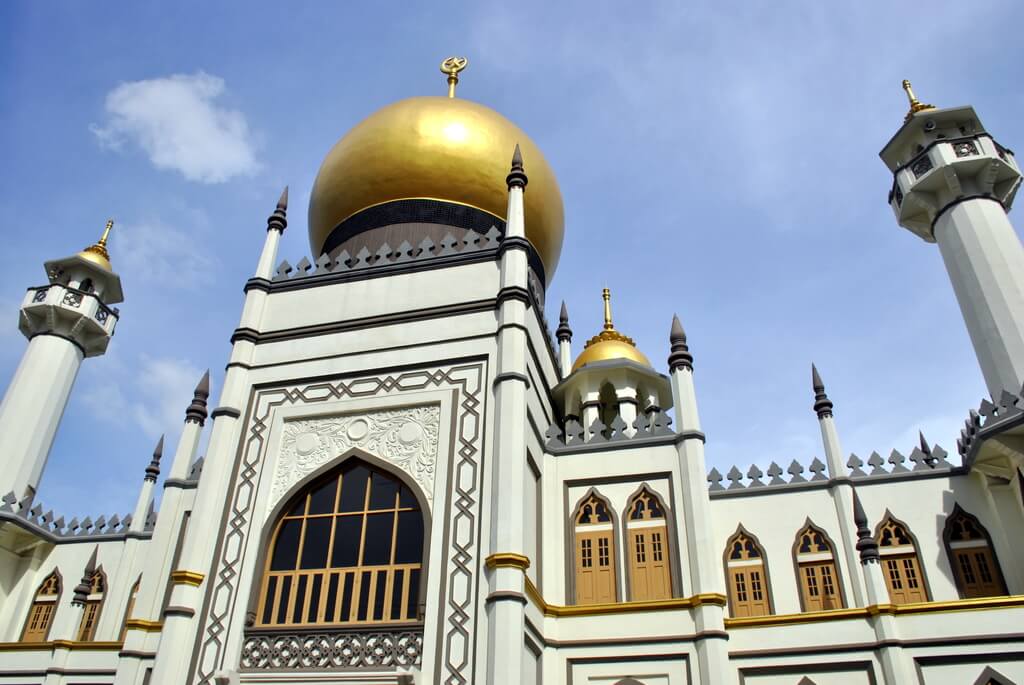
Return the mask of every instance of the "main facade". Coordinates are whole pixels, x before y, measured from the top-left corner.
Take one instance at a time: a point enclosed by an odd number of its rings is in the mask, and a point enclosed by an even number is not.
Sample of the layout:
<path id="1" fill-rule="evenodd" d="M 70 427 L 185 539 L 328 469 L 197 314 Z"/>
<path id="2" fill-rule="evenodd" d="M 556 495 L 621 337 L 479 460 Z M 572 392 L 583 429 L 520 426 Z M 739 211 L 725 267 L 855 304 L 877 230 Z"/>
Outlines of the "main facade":
<path id="1" fill-rule="evenodd" d="M 123 295 L 104 238 L 78 254 L 46 263 L 47 282 L 27 290 L 19 318 L 29 344 L 0 408 L 0 563 L 0 683 L 436 683 L 713 684 L 1024 683 L 1024 250 L 1006 216 L 1021 176 L 1011 152 L 993 139 L 970 107 L 937 109 L 910 98 L 912 111 L 880 155 L 895 176 L 889 199 L 899 223 L 940 248 L 991 395 L 967 416 L 952 464 L 946 450 L 923 439 L 904 454 L 843 455 L 831 400 L 815 368 L 808 397 L 821 428 L 824 461 L 706 471 L 692 350 L 678 318 L 665 327 L 672 351 L 665 363 L 650 360 L 614 325 L 610 293 L 604 292 L 605 324 L 574 353 L 565 305 L 552 334 L 544 298 L 562 247 L 563 213 L 556 177 L 528 137 L 498 113 L 453 95 L 464 60 L 445 60 L 450 96 L 405 99 L 369 116 L 328 153 L 310 196 L 309 227 L 313 261 L 279 262 L 276 248 L 287 223 L 287 189 L 268 220 L 264 249 L 245 294 L 222 389 L 213 403 L 207 376 L 199 381 L 177 445 L 157 445 L 132 514 L 94 520 L 55 515 L 36 500 L 38 483 L 80 363 L 107 350 Z M 210 432 L 206 455 L 197 455 L 203 430 Z M 152 499 L 163 471 L 160 511 Z"/>

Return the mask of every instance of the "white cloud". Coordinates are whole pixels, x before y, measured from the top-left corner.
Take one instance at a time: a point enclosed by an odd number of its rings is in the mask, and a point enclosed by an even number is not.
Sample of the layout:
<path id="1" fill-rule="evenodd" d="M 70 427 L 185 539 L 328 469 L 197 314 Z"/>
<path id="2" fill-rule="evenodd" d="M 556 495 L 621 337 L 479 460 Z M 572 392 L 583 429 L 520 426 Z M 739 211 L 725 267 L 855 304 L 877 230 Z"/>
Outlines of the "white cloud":
<path id="1" fill-rule="evenodd" d="M 156 168 L 178 170 L 187 180 L 205 183 L 222 183 L 236 176 L 254 174 L 260 167 L 247 121 L 242 112 L 218 106 L 215 101 L 225 90 L 224 79 L 200 71 L 192 75 L 176 74 L 167 77 L 123 83 L 108 93 L 105 103 L 108 118 L 103 126 L 94 124 L 90 127 L 103 147 L 120 151 L 128 141 L 143 148 Z"/>
<path id="2" fill-rule="evenodd" d="M 124 273 L 132 278 L 167 286 L 190 290 L 212 282 L 215 269 L 219 269 L 219 261 L 206 251 L 197 246 L 196 236 L 157 220 L 119 225 L 118 229 L 117 262 L 124 265 Z"/>

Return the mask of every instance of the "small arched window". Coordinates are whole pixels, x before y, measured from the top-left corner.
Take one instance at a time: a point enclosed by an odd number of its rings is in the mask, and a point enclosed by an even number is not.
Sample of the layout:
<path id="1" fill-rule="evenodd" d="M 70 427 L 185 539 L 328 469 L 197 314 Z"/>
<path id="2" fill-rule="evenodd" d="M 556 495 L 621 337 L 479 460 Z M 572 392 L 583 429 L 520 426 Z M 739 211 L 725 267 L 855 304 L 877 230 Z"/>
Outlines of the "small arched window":
<path id="1" fill-rule="evenodd" d="M 795 554 L 803 611 L 818 611 L 842 608 L 844 604 L 840 588 L 839 579 L 832 546 L 824 532 L 818 529 L 808 522 L 797 535 Z"/>
<path id="2" fill-rule="evenodd" d="M 741 527 L 727 542 L 726 562 L 728 599 L 731 617 L 746 617 L 767 615 L 771 613 L 769 589 L 764 553 L 757 541 Z"/>
<path id="3" fill-rule="evenodd" d="M 990 538 L 986 530 L 975 517 L 965 512 L 957 505 L 946 523 L 944 537 L 950 561 L 961 598 L 972 598 L 1005 595 L 1007 591 L 998 563 L 994 555 Z"/>
<path id="4" fill-rule="evenodd" d="M 629 548 L 630 588 L 630 600 L 637 601 L 671 598 L 670 556 L 665 512 L 660 500 L 645 487 L 631 499 L 626 525 Z"/>
<path id="5" fill-rule="evenodd" d="M 416 622 L 420 591 L 424 535 L 423 516 L 414 493 L 397 478 L 358 459 L 349 459 L 292 499 L 276 527 L 267 556 L 256 625 L 281 626 Z"/>
<path id="6" fill-rule="evenodd" d="M 130 591 L 128 600 L 122 622 L 122 626 L 119 639 L 123 641 L 127 633 L 127 622 L 131 617 L 134 609 L 141 582 L 141 575 L 133 585 Z"/>
<path id="7" fill-rule="evenodd" d="M 581 502 L 574 517 L 576 554 L 576 604 L 612 603 L 617 600 L 615 573 L 615 550 L 612 518 L 606 503 L 596 495 L 591 494 Z"/>
<path id="8" fill-rule="evenodd" d="M 29 612 L 22 635 L 21 642 L 45 642 L 50 628 L 61 592 L 61 581 L 59 573 L 55 570 L 43 582 L 37 591 Z"/>
<path id="9" fill-rule="evenodd" d="M 97 569 L 93 574 L 90 580 L 90 587 L 83 610 L 77 634 L 77 641 L 91 641 L 95 639 L 95 633 L 106 590 L 106 580 L 105 575 L 101 569 Z"/>
<path id="10" fill-rule="evenodd" d="M 80 290 L 90 293 L 93 292 L 94 288 L 93 282 L 91 278 L 86 278 L 80 282 L 79 287 Z"/>
<path id="11" fill-rule="evenodd" d="M 927 587 L 922 572 L 916 545 L 905 524 L 894 519 L 890 513 L 883 521 L 878 529 L 877 540 L 891 602 L 898 604 L 928 601 Z"/>

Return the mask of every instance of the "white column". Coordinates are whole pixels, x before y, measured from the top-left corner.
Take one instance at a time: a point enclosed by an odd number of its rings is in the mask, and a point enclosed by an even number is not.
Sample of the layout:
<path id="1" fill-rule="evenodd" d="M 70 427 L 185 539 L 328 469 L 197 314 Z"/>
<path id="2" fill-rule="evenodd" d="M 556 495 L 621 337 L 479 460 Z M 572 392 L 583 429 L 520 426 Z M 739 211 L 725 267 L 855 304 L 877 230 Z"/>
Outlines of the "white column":
<path id="1" fill-rule="evenodd" d="M 283 232 L 287 225 L 286 214 L 288 199 L 288 187 L 286 186 L 279 200 L 275 211 L 268 220 L 268 228 L 264 246 L 255 272 L 254 277 L 271 280 L 275 271 L 278 249 Z"/>
<path id="2" fill-rule="evenodd" d="M 635 435 L 636 431 L 632 424 L 637 420 L 638 410 L 638 404 L 637 391 L 635 387 L 620 386 L 615 388 L 618 408 L 618 415 L 626 425 L 624 432 L 626 435 L 631 437 Z"/>
<path id="3" fill-rule="evenodd" d="M 12 492 L 20 499 L 26 495 L 28 489 L 36 491 L 84 355 L 80 347 L 66 338 L 43 334 L 37 335 L 30 340 L 0 406 L 0 494 Z"/>
<path id="4" fill-rule="evenodd" d="M 943 212 L 935 222 L 934 235 L 938 244 L 990 394 L 997 400 L 1003 390 L 1018 394 L 1024 382 L 1024 249 L 1002 206 L 993 200 L 973 199 L 959 203 Z"/>

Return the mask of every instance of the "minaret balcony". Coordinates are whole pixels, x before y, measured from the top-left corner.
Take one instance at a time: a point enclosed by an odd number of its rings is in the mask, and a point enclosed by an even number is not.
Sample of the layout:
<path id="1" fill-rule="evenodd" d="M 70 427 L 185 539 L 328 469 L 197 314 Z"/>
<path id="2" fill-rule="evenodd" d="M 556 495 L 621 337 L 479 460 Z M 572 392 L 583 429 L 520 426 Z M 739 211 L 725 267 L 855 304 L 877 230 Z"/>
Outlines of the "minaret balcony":
<path id="1" fill-rule="evenodd" d="M 22 304 L 18 329 L 29 339 L 37 335 L 50 334 L 66 338 L 80 347 L 86 357 L 102 355 L 106 349 L 119 317 L 119 311 L 104 304 L 95 292 L 55 283 L 28 289 Z"/>

